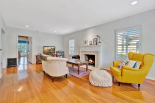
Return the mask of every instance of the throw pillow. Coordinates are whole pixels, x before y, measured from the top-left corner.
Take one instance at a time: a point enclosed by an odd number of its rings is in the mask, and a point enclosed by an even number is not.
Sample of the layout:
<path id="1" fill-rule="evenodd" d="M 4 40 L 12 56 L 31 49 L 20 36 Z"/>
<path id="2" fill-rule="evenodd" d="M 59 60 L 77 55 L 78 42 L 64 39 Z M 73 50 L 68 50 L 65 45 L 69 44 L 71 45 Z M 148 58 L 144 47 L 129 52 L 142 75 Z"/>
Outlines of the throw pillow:
<path id="1" fill-rule="evenodd" d="M 116 67 L 119 69 L 121 69 L 123 65 L 126 66 L 127 65 L 129 61 L 124 61 L 123 64 L 120 64 Z"/>
<path id="2" fill-rule="evenodd" d="M 134 68 L 135 68 L 137 61 L 134 61 L 130 60 L 126 66 L 128 66 Z"/>
<path id="3" fill-rule="evenodd" d="M 139 60 L 136 64 L 135 68 L 138 69 L 140 68 L 141 64 L 141 62 Z"/>
<path id="4" fill-rule="evenodd" d="M 122 65 L 123 64 L 120 64 L 116 67 L 119 69 L 121 69 Z"/>
<path id="5" fill-rule="evenodd" d="M 40 54 L 40 55 L 39 59 L 45 61 L 47 60 L 47 57 Z"/>
<path id="6" fill-rule="evenodd" d="M 130 62 L 128 61 L 124 61 L 122 65 L 126 65 L 125 66 Z"/>

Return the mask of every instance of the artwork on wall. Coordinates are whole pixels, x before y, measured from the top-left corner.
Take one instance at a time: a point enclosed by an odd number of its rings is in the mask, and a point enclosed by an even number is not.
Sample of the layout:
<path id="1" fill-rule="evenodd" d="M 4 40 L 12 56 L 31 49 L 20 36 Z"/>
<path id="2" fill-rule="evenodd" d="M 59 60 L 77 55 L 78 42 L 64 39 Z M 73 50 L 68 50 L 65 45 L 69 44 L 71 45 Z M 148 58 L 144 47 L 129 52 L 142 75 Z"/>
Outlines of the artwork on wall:
<path id="1" fill-rule="evenodd" d="M 98 41 L 98 38 L 94 38 L 93 41 L 93 45 L 97 45 Z"/>
<path id="2" fill-rule="evenodd" d="M 88 45 L 88 40 L 84 40 L 83 43 L 84 45 Z"/>
<path id="3" fill-rule="evenodd" d="M 89 41 L 89 45 L 92 45 L 92 41 Z"/>

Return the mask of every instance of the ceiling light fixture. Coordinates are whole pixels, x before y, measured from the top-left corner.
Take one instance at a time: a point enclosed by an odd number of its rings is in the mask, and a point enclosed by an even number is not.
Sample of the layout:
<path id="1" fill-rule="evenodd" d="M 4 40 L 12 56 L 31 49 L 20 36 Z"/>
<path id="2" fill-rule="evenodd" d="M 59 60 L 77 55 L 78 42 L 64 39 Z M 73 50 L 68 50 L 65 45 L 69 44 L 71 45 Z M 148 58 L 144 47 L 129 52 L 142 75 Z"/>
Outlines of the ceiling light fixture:
<path id="1" fill-rule="evenodd" d="M 87 27 L 87 25 L 84 26 Z"/>
<path id="2" fill-rule="evenodd" d="M 26 27 L 29 27 L 27 24 Z"/>
<path id="3" fill-rule="evenodd" d="M 54 32 L 56 32 L 55 30 Z"/>
<path id="4" fill-rule="evenodd" d="M 138 1 L 134 1 L 130 4 L 133 5 L 134 5 L 138 3 Z"/>

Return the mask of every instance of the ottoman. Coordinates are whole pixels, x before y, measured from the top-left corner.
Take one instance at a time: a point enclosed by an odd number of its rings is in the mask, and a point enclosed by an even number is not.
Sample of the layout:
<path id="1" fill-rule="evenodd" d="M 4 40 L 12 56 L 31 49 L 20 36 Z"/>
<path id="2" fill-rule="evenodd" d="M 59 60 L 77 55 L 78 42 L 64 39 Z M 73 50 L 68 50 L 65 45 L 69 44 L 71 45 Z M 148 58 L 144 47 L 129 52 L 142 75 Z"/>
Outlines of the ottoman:
<path id="1" fill-rule="evenodd" d="M 109 87 L 113 85 L 112 81 L 112 77 L 107 71 L 103 70 L 94 70 L 90 72 L 89 76 L 89 80 L 92 85 L 96 86 L 105 87 Z"/>

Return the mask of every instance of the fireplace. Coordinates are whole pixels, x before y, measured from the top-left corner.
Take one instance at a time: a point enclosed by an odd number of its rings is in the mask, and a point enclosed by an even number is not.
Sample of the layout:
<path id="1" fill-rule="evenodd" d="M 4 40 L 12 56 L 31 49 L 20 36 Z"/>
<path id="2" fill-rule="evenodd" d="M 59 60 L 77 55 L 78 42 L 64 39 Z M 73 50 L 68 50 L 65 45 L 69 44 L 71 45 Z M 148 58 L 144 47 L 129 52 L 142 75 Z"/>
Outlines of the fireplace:
<path id="1" fill-rule="evenodd" d="M 85 45 L 87 46 L 83 45 L 81 46 L 80 47 L 80 60 L 82 61 L 86 61 L 85 56 L 86 58 L 86 54 L 89 55 L 94 55 L 95 57 L 94 62 L 95 60 L 95 68 L 102 68 L 102 62 L 103 64 L 102 60 L 103 56 L 102 58 L 102 46 L 100 45 Z"/>
<path id="2" fill-rule="evenodd" d="M 95 67 L 95 55 L 87 54 L 85 54 L 85 61 L 88 61 L 88 65 L 91 66 Z"/>
<path id="3" fill-rule="evenodd" d="M 16 67 L 17 65 L 17 58 L 8 58 L 7 61 L 7 65 L 8 69 L 10 67 Z"/>

